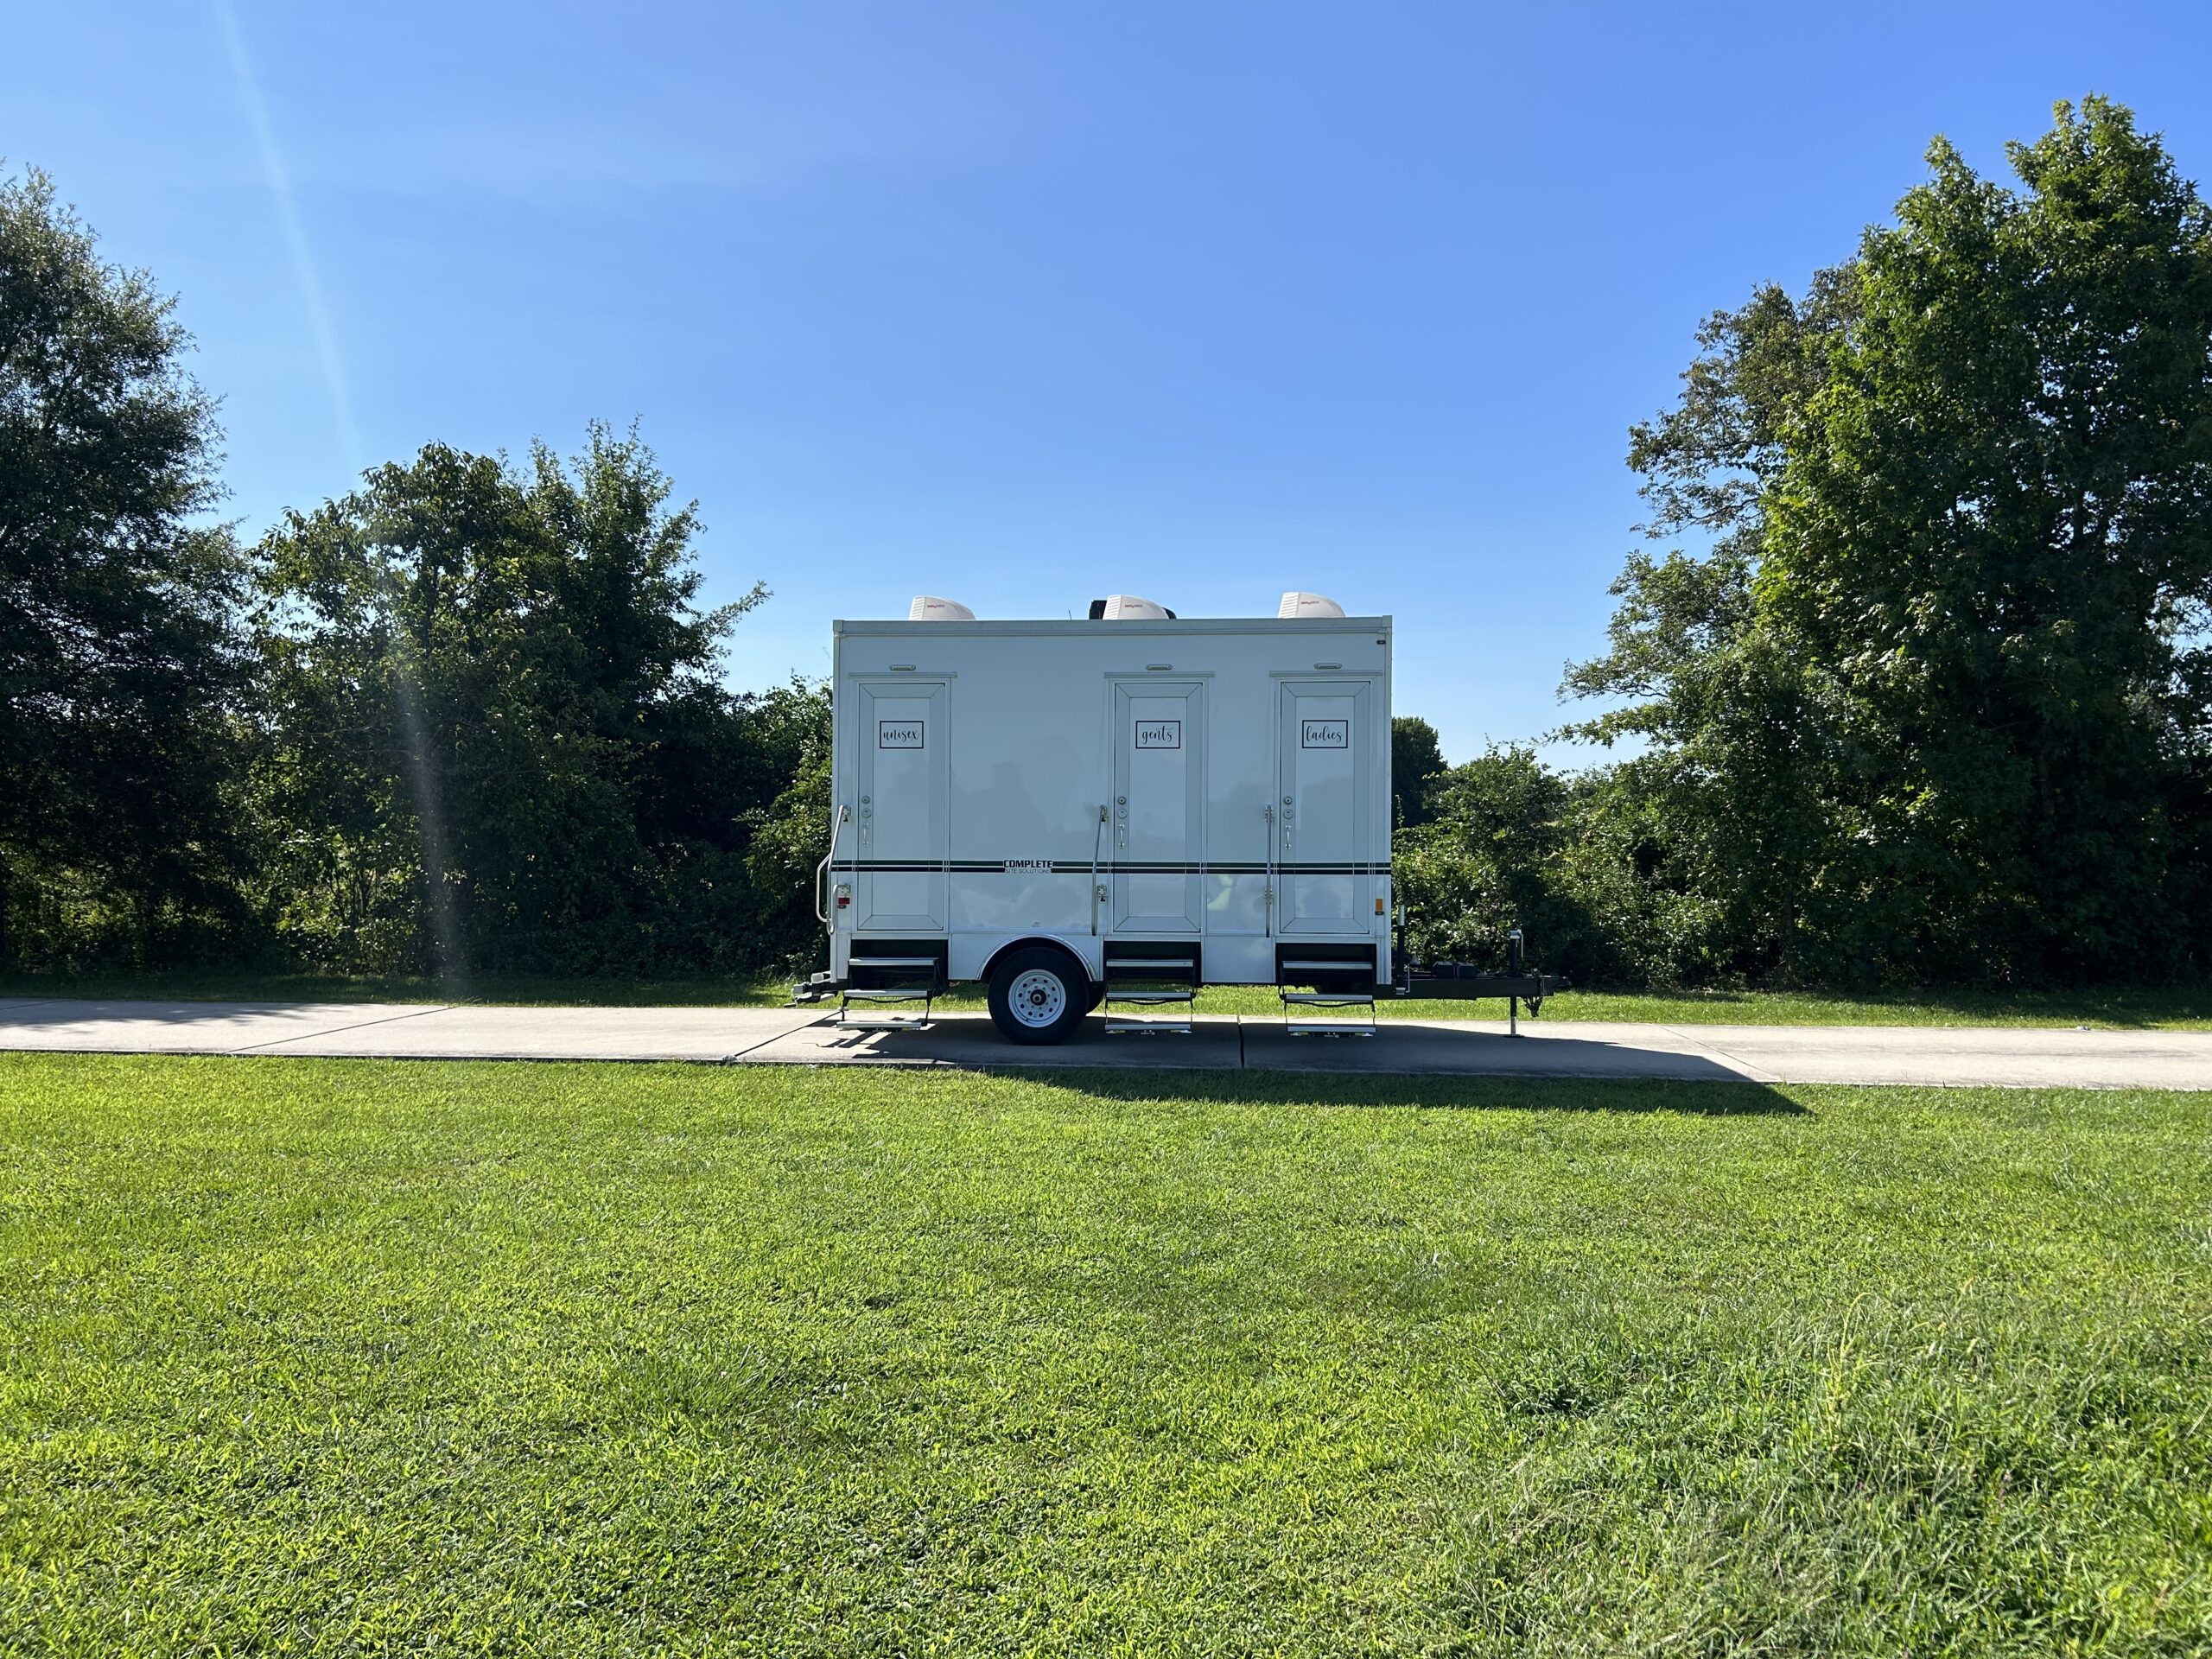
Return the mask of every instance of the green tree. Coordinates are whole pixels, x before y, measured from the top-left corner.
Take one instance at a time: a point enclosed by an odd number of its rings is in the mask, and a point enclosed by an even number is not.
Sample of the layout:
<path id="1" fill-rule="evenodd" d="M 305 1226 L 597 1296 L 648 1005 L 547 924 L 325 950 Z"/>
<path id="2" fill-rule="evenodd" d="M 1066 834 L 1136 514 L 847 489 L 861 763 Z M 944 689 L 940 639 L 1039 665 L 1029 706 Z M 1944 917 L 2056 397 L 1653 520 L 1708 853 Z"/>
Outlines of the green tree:
<path id="1" fill-rule="evenodd" d="M 270 734 L 258 782 L 272 904 L 285 935 L 305 955 L 349 968 L 645 973 L 744 969 L 789 948 L 762 938 L 745 860 L 753 829 L 797 770 L 810 719 L 803 690 L 746 699 L 723 688 L 719 671 L 728 630 L 764 590 L 715 609 L 699 609 L 694 509 L 669 509 L 670 485 L 641 443 L 598 429 L 570 464 L 538 445 L 524 467 L 433 444 L 409 465 L 378 467 L 355 494 L 289 520 L 264 543 Z"/>
<path id="2" fill-rule="evenodd" d="M 213 404 L 181 366 L 189 340 L 149 276 L 102 263 L 92 232 L 57 201 L 49 179 L 36 170 L 0 181 L 0 963 L 14 964 L 93 952 L 143 957 L 191 950 L 242 925 L 224 789 L 234 769 L 227 706 L 246 666 L 238 621 L 242 563 L 229 531 L 203 518 L 219 495 Z"/>
<path id="3" fill-rule="evenodd" d="M 1429 822 L 1433 815 L 1429 799 L 1436 779 L 1446 771 L 1437 732 L 1427 720 L 1413 716 L 1395 716 L 1391 724 L 1393 824 L 1400 829 L 1414 828 Z"/>
<path id="4" fill-rule="evenodd" d="M 798 683 L 772 695 L 778 723 L 779 734 L 797 742 L 789 765 L 766 773 L 789 779 L 770 804 L 755 814 L 747 859 L 757 908 L 755 935 L 763 943 L 762 961 L 795 969 L 827 967 L 827 947 L 816 910 L 817 866 L 829 849 L 830 823 L 831 702 L 828 686 Z"/>
<path id="5" fill-rule="evenodd" d="M 1408 908 L 1408 943 L 1415 957 L 1503 965 L 1510 931 L 1524 931 L 1532 963 L 1586 981 L 1613 970 L 1614 961 L 1567 877 L 1565 856 L 1576 823 L 1577 784 L 1548 767 L 1526 746 L 1493 746 L 1477 758 L 1438 774 L 1430 791 L 1432 821 L 1402 835 L 1393 848 L 1394 881 Z"/>
<path id="6" fill-rule="evenodd" d="M 1677 408 L 1634 435 L 1659 537 L 1701 532 L 1710 550 L 1630 561 L 1610 652 L 1570 673 L 1570 690 L 1630 699 L 1580 730 L 1648 743 L 1610 808 L 1654 836 L 1597 836 L 1618 877 L 1697 899 L 1700 970 L 2029 979 L 2177 970 L 2209 957 L 2204 874 L 2212 568 L 2212 219 L 2162 149 L 2121 107 L 2094 98 L 2010 156 L 2019 189 L 1982 180 L 1941 139 L 1929 150 L 1931 177 L 1799 302 L 1771 289 L 1707 325 Z"/>

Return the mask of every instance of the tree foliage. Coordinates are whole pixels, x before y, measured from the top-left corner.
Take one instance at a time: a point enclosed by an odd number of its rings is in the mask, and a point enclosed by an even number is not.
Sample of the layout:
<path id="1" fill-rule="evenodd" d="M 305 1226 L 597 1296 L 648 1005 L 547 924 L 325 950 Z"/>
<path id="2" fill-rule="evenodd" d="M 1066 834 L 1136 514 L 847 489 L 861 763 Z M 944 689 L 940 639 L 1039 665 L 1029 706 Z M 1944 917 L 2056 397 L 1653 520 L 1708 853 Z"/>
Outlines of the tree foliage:
<path id="1" fill-rule="evenodd" d="M 1392 767 L 1393 824 L 1399 829 L 1416 828 L 1429 822 L 1434 815 L 1432 798 L 1436 782 L 1446 771 L 1438 733 L 1429 721 L 1415 716 L 1395 716 L 1392 721 Z"/>
<path id="2" fill-rule="evenodd" d="M 92 235 L 36 171 L 0 181 L 0 963 L 95 954 L 149 957 L 204 950 L 232 936 L 241 922 L 224 783 L 231 776 L 229 709 L 246 666 L 238 627 L 241 563 L 229 531 L 204 516 L 219 495 L 213 403 L 181 367 L 189 341 L 150 278 L 102 262 Z"/>
<path id="3" fill-rule="evenodd" d="M 1541 763 L 1529 747 L 1494 747 L 1471 761 L 1441 772 L 1431 780 L 1429 822 L 1399 832 L 1393 848 L 1394 882 L 1408 911 L 1408 944 L 1420 958 L 1503 963 L 1508 933 L 1518 927 L 1540 944 L 1547 966 L 1589 971 L 1589 925 L 1564 879 L 1563 863 L 1574 785 Z"/>
<path id="4" fill-rule="evenodd" d="M 1707 547 L 1630 561 L 1607 654 L 1570 672 L 1570 690 L 1627 700 L 1577 728 L 1586 736 L 1648 746 L 1609 781 L 1593 830 L 1642 893 L 1694 913 L 1672 944 L 1677 971 L 2024 979 L 2171 972 L 2207 963 L 2208 619 L 2212 619 L 2212 218 L 2124 108 L 2094 98 L 2011 155 L 2017 189 L 1980 178 L 1940 139 L 1929 150 L 1930 178 L 1800 301 L 1771 288 L 1707 323 L 1678 405 L 1632 435 L 1657 538 L 1701 533 Z"/>
<path id="5" fill-rule="evenodd" d="M 821 695 L 801 686 L 748 698 L 725 690 L 719 670 L 728 632 L 764 591 L 709 611 L 696 607 L 696 511 L 669 508 L 671 486 L 639 442 L 594 429 L 583 453 L 567 463 L 540 444 L 523 467 L 432 444 L 410 465 L 379 467 L 356 493 L 289 519 L 264 543 L 268 735 L 257 797 L 271 838 L 267 896 L 284 938 L 302 956 L 349 968 L 644 973 L 751 969 L 793 949 L 780 894 L 756 897 L 745 862 L 755 832 L 817 738 Z"/>

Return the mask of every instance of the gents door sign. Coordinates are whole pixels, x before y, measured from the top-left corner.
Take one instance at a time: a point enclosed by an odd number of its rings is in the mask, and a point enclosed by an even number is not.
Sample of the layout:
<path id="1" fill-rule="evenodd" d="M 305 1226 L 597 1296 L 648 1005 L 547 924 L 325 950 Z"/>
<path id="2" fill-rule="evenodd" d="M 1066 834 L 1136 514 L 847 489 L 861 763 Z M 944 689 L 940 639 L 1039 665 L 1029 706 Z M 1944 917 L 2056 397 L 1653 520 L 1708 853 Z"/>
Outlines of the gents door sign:
<path id="1" fill-rule="evenodd" d="M 878 749 L 893 750 L 920 750 L 925 748 L 925 721 L 880 720 L 878 723 L 879 735 Z"/>
<path id="2" fill-rule="evenodd" d="M 1179 720 L 1149 720 L 1135 721 L 1134 730 L 1134 747 L 1140 750 L 1179 750 L 1182 747 L 1182 722 Z"/>
<path id="3" fill-rule="evenodd" d="M 1305 719 L 1300 721 L 1300 747 L 1306 749 L 1346 749 L 1349 746 L 1349 723 L 1346 720 Z"/>

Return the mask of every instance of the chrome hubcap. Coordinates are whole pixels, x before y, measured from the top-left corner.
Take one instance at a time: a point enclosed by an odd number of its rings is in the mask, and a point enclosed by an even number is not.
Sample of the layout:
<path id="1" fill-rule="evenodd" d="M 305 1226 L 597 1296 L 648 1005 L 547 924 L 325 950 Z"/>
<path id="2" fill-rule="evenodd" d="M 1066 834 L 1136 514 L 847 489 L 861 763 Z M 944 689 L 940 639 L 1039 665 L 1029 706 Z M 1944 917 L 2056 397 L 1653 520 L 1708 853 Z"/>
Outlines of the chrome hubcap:
<path id="1" fill-rule="evenodd" d="M 1018 976 L 1009 987 L 1008 1003 L 1014 1018 L 1025 1026 L 1040 1028 L 1052 1025 L 1059 1019 L 1069 1003 L 1065 985 L 1058 975 L 1046 969 L 1030 969 Z"/>

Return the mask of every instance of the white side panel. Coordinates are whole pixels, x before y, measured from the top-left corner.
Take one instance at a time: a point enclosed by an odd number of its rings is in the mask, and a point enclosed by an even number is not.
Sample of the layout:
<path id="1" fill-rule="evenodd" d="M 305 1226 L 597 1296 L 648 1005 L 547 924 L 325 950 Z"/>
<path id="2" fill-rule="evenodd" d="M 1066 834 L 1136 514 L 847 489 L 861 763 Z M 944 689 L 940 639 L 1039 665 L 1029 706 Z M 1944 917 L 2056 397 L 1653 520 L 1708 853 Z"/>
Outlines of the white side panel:
<path id="1" fill-rule="evenodd" d="M 949 780 L 951 745 L 948 688 L 944 683 L 858 682 L 854 709 L 857 791 L 854 846 L 855 926 L 862 930 L 938 932 L 949 925 Z"/>
<path id="2" fill-rule="evenodd" d="M 1204 903 L 1201 868 L 1206 852 L 1206 738 L 1205 682 L 1153 682 L 1113 684 L 1114 794 L 1110 824 L 1112 925 L 1118 934 L 1198 933 L 1203 925 Z"/>
<path id="3" fill-rule="evenodd" d="M 1368 683 L 1285 681 L 1281 687 L 1278 776 L 1281 792 L 1277 834 L 1281 930 L 1285 935 L 1345 934 L 1370 930 L 1376 855 L 1371 844 L 1372 770 L 1370 702 L 1373 690 Z"/>
<path id="4" fill-rule="evenodd" d="M 852 812 L 836 845 L 834 963 L 842 968 L 855 933 L 948 939 L 953 976 L 973 979 L 1007 944 L 1033 938 L 1062 941 L 1095 970 L 1102 948 L 1116 936 L 1200 938 L 1208 982 L 1271 983 L 1283 940 L 1386 943 L 1389 922 L 1374 906 L 1389 894 L 1389 621 L 1382 618 L 1335 621 L 1258 619 L 1136 623 L 839 623 L 836 639 L 833 800 Z M 1295 710 L 1346 721 L 1343 749 L 1296 747 Z M 1139 717 L 1180 723 L 1179 748 L 1135 736 Z M 1113 810 L 1126 794 L 1128 846 Z"/>

